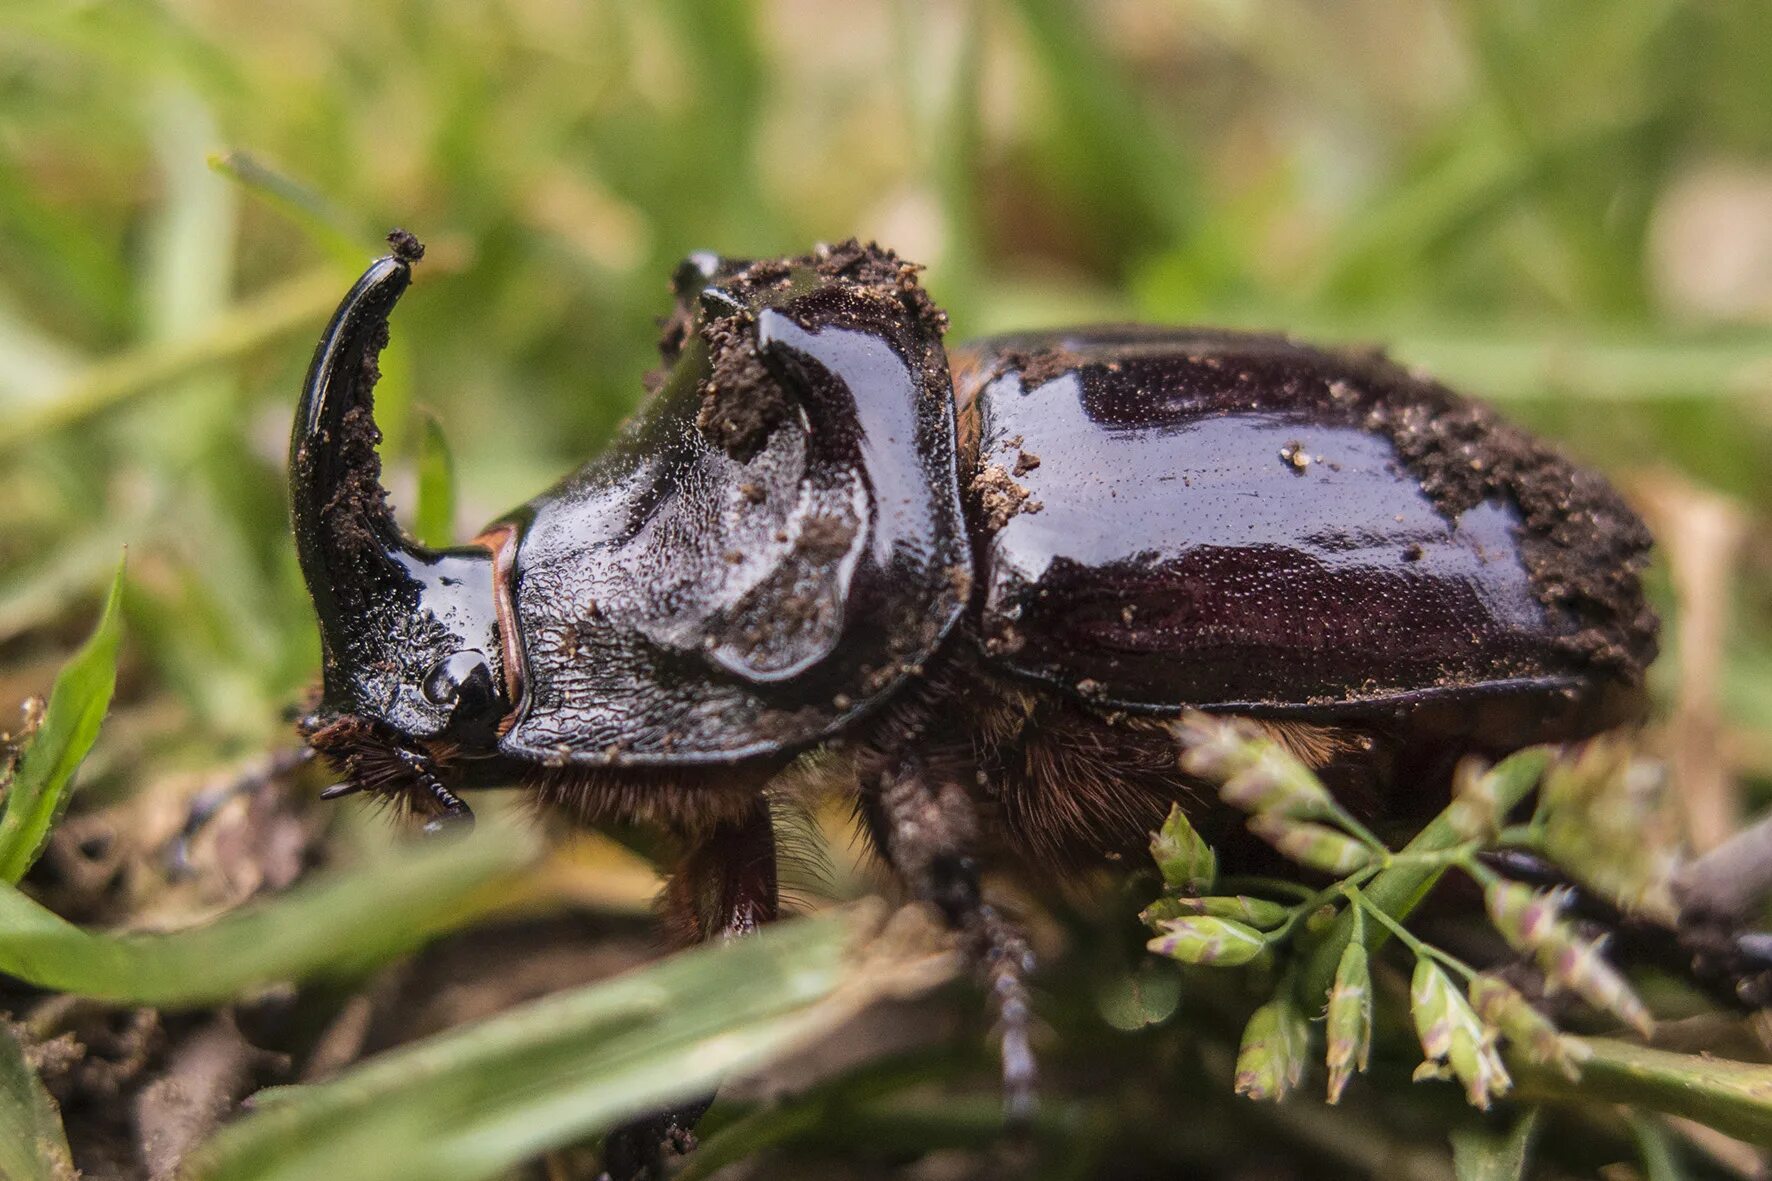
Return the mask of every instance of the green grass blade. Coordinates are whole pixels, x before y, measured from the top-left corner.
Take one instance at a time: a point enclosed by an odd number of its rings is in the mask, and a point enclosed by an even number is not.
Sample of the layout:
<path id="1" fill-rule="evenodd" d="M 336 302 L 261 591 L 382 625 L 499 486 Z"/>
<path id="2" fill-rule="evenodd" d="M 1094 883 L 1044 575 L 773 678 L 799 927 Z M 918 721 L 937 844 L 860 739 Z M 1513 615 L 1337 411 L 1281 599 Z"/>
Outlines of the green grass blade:
<path id="1" fill-rule="evenodd" d="M 707 1091 L 732 1071 L 747 1069 L 834 1028 L 871 1000 L 945 978 L 950 963 L 924 946 L 872 955 L 854 949 L 859 923 L 854 913 L 786 923 L 744 940 L 692 951 L 614 980 L 549 998 L 380 1057 L 327 1084 L 280 1091 L 259 1113 L 221 1132 L 192 1164 L 192 1181 L 257 1181 L 325 1175 L 331 1181 L 416 1179 L 462 1181 L 491 1176 L 539 1152 L 592 1135 L 632 1116 Z M 364 1150 L 396 1141 L 403 1147 L 397 1156 Z"/>
<path id="2" fill-rule="evenodd" d="M 287 335 L 321 322 L 338 301 L 342 276 L 331 267 L 323 267 L 283 281 L 243 299 L 212 320 L 204 331 L 188 338 L 147 344 L 94 363 L 64 388 L 0 421 L 0 451 L 87 420 L 137 397 L 212 366 L 230 362 Z"/>
<path id="3" fill-rule="evenodd" d="M 474 921 L 516 897 L 531 857 L 528 843 L 511 834 L 479 833 L 469 839 L 428 843 L 364 868 L 319 878 L 280 897 L 230 913 L 207 925 L 169 933 L 107 935 L 70 924 L 11 887 L 0 886 L 0 970 L 42 988 L 122 1003 L 175 1007 L 214 1003 L 275 981 L 354 972 L 417 946 L 440 932 Z"/>
<path id="4" fill-rule="evenodd" d="M 359 219 L 348 216 L 313 189 L 277 171 L 250 153 L 238 150 L 210 154 L 207 163 L 212 170 L 226 177 L 298 226 L 342 266 L 353 269 L 361 266 L 363 259 L 380 245 Z"/>
<path id="5" fill-rule="evenodd" d="M 77 1176 L 56 1105 L 43 1088 L 10 1031 L 0 1021 L 0 1177 L 8 1181 L 74 1181 Z"/>
<path id="6" fill-rule="evenodd" d="M 418 488 L 415 535 L 419 543 L 433 547 L 445 547 L 453 544 L 455 512 L 455 476 L 453 459 L 441 425 L 433 416 L 425 414 L 418 458 Z"/>
<path id="7" fill-rule="evenodd" d="M 89 639 L 57 675 L 40 730 L 20 758 L 0 815 L 0 881 L 17 882 L 35 861 L 67 802 L 73 777 L 95 741 L 112 697 L 121 627 L 120 610 L 124 571 L 120 564 L 112 582 L 99 623 Z"/>

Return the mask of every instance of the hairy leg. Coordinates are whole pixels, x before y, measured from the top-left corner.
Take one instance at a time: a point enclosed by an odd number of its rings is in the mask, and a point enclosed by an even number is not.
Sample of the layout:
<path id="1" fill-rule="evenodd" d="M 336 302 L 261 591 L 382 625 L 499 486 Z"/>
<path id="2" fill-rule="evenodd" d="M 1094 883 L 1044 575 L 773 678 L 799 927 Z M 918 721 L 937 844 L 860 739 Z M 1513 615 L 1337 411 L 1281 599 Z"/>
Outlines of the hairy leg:
<path id="1" fill-rule="evenodd" d="M 863 814 L 877 848 L 916 896 L 936 904 L 952 928 L 961 933 L 989 991 L 1001 1047 L 1005 1110 L 1010 1120 L 1021 1121 L 1033 1113 L 1037 1067 L 1030 1043 L 1032 1014 L 1027 981 L 1034 968 L 1034 957 L 1018 927 L 983 899 L 975 854 L 979 835 L 978 807 L 964 782 L 961 759 L 918 755 L 914 741 L 893 743 L 893 754 L 876 745 L 858 760 Z"/>
<path id="2" fill-rule="evenodd" d="M 685 945 L 747 935 L 780 915 L 774 833 L 768 800 L 760 792 L 744 818 L 719 822 L 705 832 L 686 835 L 684 853 L 662 897 L 667 923 L 673 938 Z M 604 1146 L 605 1175 L 614 1181 L 663 1176 L 663 1151 L 667 1146 L 680 1154 L 694 1146 L 693 1127 L 712 1101 L 712 1096 L 631 1122 L 609 1133 Z"/>

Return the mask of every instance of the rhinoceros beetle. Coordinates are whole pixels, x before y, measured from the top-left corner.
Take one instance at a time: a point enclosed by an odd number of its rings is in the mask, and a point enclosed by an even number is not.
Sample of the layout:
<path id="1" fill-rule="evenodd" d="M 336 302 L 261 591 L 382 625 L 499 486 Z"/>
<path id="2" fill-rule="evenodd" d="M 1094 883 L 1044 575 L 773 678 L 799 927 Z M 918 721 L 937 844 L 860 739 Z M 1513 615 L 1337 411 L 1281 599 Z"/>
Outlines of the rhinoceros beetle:
<path id="1" fill-rule="evenodd" d="M 1201 795 L 1178 768 L 1167 720 L 1186 707 L 1257 718 L 1369 813 L 1406 811 L 1443 788 L 1459 757 L 1584 736 L 1639 718 L 1658 628 L 1639 583 L 1651 537 L 1607 482 L 1446 388 L 1369 352 L 1327 352 L 1277 336 L 1120 326 L 1002 337 L 944 349 L 945 317 L 895 254 L 851 241 L 793 258 L 745 262 L 695 254 L 676 273 L 655 388 L 615 442 L 578 471 L 458 548 L 425 549 L 402 536 L 382 491 L 371 397 L 389 317 L 423 248 L 399 232 L 349 293 L 320 340 L 295 422 L 290 463 L 294 533 L 324 642 L 323 694 L 305 730 L 351 790 L 398 798 L 439 825 L 470 815 L 461 788 L 516 784 L 581 823 L 655 823 L 681 845 L 665 908 L 685 941 L 743 933 L 778 914 L 775 848 L 766 784 L 809 749 L 834 751 L 875 847 L 915 893 L 936 904 L 990 966 L 1011 1098 L 1031 1086 L 1025 944 L 979 894 L 980 859 L 1005 853 L 1057 873 L 1137 851 L 1173 803 Z M 1199 828 L 1232 847 L 1239 831 L 1200 807 Z"/>

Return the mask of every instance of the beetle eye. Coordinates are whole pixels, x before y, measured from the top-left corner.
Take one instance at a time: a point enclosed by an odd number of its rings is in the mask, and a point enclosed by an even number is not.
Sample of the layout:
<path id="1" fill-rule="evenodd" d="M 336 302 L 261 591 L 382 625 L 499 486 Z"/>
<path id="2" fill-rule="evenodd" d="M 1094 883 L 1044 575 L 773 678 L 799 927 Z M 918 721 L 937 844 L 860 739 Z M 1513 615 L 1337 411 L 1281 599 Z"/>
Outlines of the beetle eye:
<path id="1" fill-rule="evenodd" d="M 437 662 L 425 677 L 422 688 L 425 698 L 435 705 L 449 705 L 463 702 L 474 703 L 490 698 L 493 689 L 491 667 L 481 650 L 460 650 Z"/>

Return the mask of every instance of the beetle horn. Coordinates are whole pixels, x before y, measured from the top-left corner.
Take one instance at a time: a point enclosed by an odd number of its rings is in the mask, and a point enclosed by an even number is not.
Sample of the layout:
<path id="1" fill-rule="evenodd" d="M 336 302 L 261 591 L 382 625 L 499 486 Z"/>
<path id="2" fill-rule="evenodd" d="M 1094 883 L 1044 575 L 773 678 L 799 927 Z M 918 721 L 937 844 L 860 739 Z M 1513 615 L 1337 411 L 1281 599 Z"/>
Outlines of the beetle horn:
<path id="1" fill-rule="evenodd" d="M 390 576 L 398 581 L 402 558 L 415 549 L 396 524 L 380 481 L 379 432 L 373 417 L 373 390 L 379 375 L 378 356 L 388 339 L 388 314 L 411 280 L 411 253 L 398 251 L 371 264 L 341 303 L 321 339 L 308 372 L 293 431 L 289 464 L 292 519 L 301 567 L 319 615 L 329 658 L 348 647 L 345 631 Z"/>

